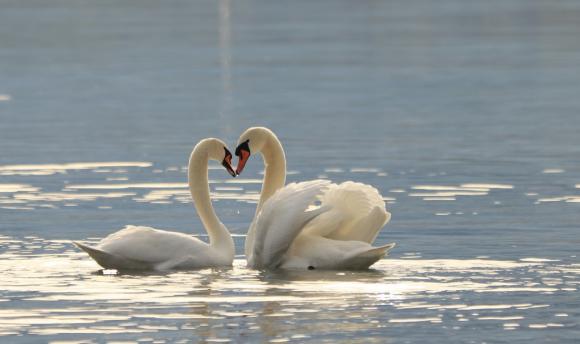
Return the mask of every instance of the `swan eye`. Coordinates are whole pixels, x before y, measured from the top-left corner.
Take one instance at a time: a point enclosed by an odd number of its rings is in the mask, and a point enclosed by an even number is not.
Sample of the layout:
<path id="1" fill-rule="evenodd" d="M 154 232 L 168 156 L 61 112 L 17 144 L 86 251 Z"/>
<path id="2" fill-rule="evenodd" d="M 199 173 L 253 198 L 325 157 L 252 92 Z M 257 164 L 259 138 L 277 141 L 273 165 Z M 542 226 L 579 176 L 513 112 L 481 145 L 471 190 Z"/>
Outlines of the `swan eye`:
<path id="1" fill-rule="evenodd" d="M 315 267 L 313 266 L 308 266 L 308 270 L 315 270 Z"/>
<path id="2" fill-rule="evenodd" d="M 250 152 L 249 143 L 249 139 L 245 141 L 238 145 L 235 151 L 235 155 L 239 157 L 243 156 L 242 155 L 242 151 L 246 151 L 248 154 L 249 156 Z"/>

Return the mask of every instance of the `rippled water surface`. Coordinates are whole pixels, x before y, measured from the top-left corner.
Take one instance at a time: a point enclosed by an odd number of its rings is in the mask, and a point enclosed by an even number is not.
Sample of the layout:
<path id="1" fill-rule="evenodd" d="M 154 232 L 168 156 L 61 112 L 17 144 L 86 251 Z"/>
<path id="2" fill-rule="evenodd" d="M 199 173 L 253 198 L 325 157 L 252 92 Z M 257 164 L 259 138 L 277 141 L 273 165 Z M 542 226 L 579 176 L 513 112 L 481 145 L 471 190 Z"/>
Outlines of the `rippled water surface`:
<path id="1" fill-rule="evenodd" d="M 576 342 L 580 336 L 580 261 L 577 256 L 580 245 L 580 80 L 576 72 L 580 55 L 580 4 L 573 1 L 337 1 L 150 1 L 2 1 L 0 13 L 0 314 L 0 343 L 137 341 L 142 342 L 411 342 Z M 217 214 L 233 233 L 238 253 L 233 268 L 134 275 L 103 270 L 70 243 L 73 239 L 92 243 L 130 223 L 205 235 L 189 198 L 185 169 L 192 146 L 205 136 L 221 137 L 234 148 L 238 135 L 250 125 L 267 125 L 277 133 L 286 148 L 289 182 L 323 177 L 336 182 L 355 180 L 373 185 L 381 192 L 393 217 L 377 239 L 377 244 L 398 243 L 391 255 L 364 272 L 314 271 L 263 272 L 245 269 L 242 245 L 259 196 L 262 162 L 253 156 L 242 176 L 232 180 L 219 164 L 210 167 L 210 185 Z"/>
<path id="2" fill-rule="evenodd" d="M 386 259 L 375 265 L 375 269 L 362 272 L 301 271 L 261 272 L 246 269 L 243 260 L 236 260 L 232 269 L 210 269 L 192 272 L 137 274 L 121 274 L 108 270 L 94 273 L 95 265 L 85 255 L 76 251 L 67 240 L 48 240 L 30 236 L 20 240 L 2 236 L 1 243 L 5 258 L 0 265 L 3 272 L 3 309 L 0 313 L 0 334 L 13 338 L 19 334 L 42 336 L 42 339 L 132 339 L 146 342 L 159 340 L 182 341 L 269 340 L 280 342 L 295 340 L 362 341 L 422 341 L 427 336 L 449 334 L 468 340 L 480 339 L 480 330 L 492 337 L 504 336 L 504 331 L 518 331 L 513 336 L 522 340 L 555 335 L 538 332 L 574 329 L 578 317 L 576 291 L 580 278 L 580 264 L 570 264 L 548 259 L 527 258 L 516 261 L 476 259 Z M 578 330 L 556 334 L 560 340 L 577 338 Z"/>

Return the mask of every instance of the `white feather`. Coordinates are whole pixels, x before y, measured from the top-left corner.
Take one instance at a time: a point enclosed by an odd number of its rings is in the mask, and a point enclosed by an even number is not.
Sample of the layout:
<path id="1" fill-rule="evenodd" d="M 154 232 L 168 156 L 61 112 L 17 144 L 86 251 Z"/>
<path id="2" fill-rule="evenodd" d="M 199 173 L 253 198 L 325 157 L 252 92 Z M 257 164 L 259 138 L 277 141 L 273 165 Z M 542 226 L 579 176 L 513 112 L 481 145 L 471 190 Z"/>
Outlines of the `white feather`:
<path id="1" fill-rule="evenodd" d="M 247 129 L 240 137 L 239 142 L 248 142 L 252 154 L 261 153 L 266 167 L 260 200 L 256 216 L 250 227 L 246 241 L 246 254 L 249 266 L 257 268 L 344 269 L 366 269 L 387 254 L 396 245 L 392 244 L 376 247 L 371 245 L 376 238 L 380 230 L 390 220 L 390 213 L 385 210 L 385 203 L 377 190 L 371 186 L 353 182 L 346 182 L 339 185 L 320 180 L 284 185 L 286 170 L 285 155 L 280 142 L 272 131 L 262 126 Z M 315 207 L 317 199 L 321 205 Z"/>
<path id="2" fill-rule="evenodd" d="M 92 247 L 75 242 L 77 246 L 86 252 L 100 265 L 105 268 L 116 269 L 162 270 L 175 269 L 192 269 L 221 266 L 231 266 L 233 261 L 235 248 L 230 234 L 223 224 L 218 219 L 211 205 L 208 183 L 208 171 L 207 164 L 209 159 L 219 160 L 223 158 L 225 145 L 222 141 L 215 139 L 205 139 L 196 145 L 190 157 L 188 172 L 188 178 L 190 190 L 197 211 L 210 237 L 210 244 L 204 242 L 187 234 L 156 229 L 148 227 L 130 225 L 102 239 L 96 247 Z"/>
<path id="3" fill-rule="evenodd" d="M 329 182 L 322 180 L 315 180 L 310 182 L 292 183 L 279 190 L 270 198 L 266 201 L 250 227 L 250 236 L 247 254 L 248 265 L 257 268 L 277 268 L 280 264 L 289 247 L 308 222 L 330 209 L 326 207 L 319 207 L 311 210 L 307 209 L 316 201 L 318 195 L 322 193 Z"/>

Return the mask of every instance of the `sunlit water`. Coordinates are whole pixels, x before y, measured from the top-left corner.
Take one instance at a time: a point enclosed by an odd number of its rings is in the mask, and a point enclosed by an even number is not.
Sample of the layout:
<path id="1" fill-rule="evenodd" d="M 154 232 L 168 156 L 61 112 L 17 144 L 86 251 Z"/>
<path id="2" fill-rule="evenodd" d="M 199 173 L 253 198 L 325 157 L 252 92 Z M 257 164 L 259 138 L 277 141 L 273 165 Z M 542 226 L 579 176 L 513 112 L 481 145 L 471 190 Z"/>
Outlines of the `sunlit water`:
<path id="1" fill-rule="evenodd" d="M 580 245 L 580 80 L 575 72 L 580 60 L 580 4 L 570 1 L 502 1 L 468 2 L 458 0 L 405 2 L 339 1 L 294 2 L 252 1 L 29 1 L 5 1 L 0 12 L 0 323 L 0 343 L 120 341 L 161 342 L 213 341 L 410 342 L 576 342 L 580 336 L 580 261 L 577 256 Z M 391 255 L 364 272 L 301 271 L 273 273 L 247 270 L 242 256 L 244 236 L 253 215 L 261 183 L 261 160 L 254 156 L 243 175 L 233 180 L 217 163 L 210 169 L 210 185 L 217 214 L 233 233 L 238 255 L 233 268 L 157 274 L 117 274 L 100 268 L 70 243 L 74 239 L 92 243 L 129 223 L 186 232 L 205 237 L 186 187 L 186 164 L 192 146 L 203 137 L 218 136 L 233 145 L 243 129 L 256 124 L 272 127 L 286 146 L 289 182 L 323 177 L 338 182 L 355 179 L 378 187 L 393 217 L 377 239 L 377 244 L 398 243 Z"/>
<path id="2" fill-rule="evenodd" d="M 43 340 L 64 339 L 132 339 L 146 342 L 158 340 L 183 341 L 269 340 L 277 342 L 296 340 L 394 341 L 403 338 L 407 341 L 424 340 L 428 336 L 447 333 L 466 339 L 478 339 L 478 329 L 491 337 L 510 336 L 521 339 L 539 338 L 540 332 L 575 328 L 578 314 L 577 287 L 580 282 L 580 265 L 531 258 L 514 261 L 483 259 L 390 259 L 381 261 L 373 270 L 362 272 L 293 271 L 272 273 L 247 270 L 242 260 L 236 260 L 232 269 L 210 269 L 192 272 L 137 274 L 119 274 L 112 270 L 94 272 L 96 266 L 66 240 L 47 240 L 29 236 L 21 240 L 2 236 L 0 244 L 5 258 L 0 264 L 3 279 L 2 308 L 0 312 L 0 335 L 13 337 L 24 334 L 42 336 Z M 577 339 L 575 332 L 558 334 L 559 339 Z M 511 336 L 503 331 L 518 331 Z"/>

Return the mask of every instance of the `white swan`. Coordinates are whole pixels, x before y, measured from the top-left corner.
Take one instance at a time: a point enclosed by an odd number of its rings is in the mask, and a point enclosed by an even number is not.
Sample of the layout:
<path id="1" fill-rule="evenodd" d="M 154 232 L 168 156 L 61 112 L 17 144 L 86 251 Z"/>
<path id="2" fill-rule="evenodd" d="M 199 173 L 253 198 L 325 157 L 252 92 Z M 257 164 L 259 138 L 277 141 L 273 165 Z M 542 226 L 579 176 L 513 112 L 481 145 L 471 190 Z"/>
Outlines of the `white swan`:
<path id="1" fill-rule="evenodd" d="M 390 213 L 386 211 L 383 199 L 375 188 L 361 183 L 347 182 L 337 185 L 323 179 L 285 185 L 286 164 L 284 151 L 280 142 L 273 132 L 263 127 L 254 127 L 247 130 L 241 135 L 235 153 L 239 158 L 236 174 L 241 173 L 251 153 L 261 153 L 265 164 L 265 171 L 262 189 L 254 220 L 251 225 L 246 239 L 245 252 L 249 267 L 263 269 L 287 268 L 292 269 L 366 269 L 387 254 L 396 245 L 393 243 L 377 247 L 371 245 L 380 230 L 390 220 Z M 315 206 L 316 201 L 320 201 L 320 207 Z"/>
<path id="2" fill-rule="evenodd" d="M 123 229 L 106 237 L 95 247 L 91 247 L 75 242 L 77 246 L 86 252 L 100 265 L 105 268 L 118 269 L 157 270 L 180 269 L 193 269 L 210 267 L 231 266 L 233 261 L 235 249 L 233 240 L 228 230 L 218 219 L 211 204 L 208 180 L 208 159 L 219 160 L 232 176 L 236 176 L 231 166 L 232 155 L 221 140 L 210 138 L 199 142 L 192 151 L 189 162 L 188 173 L 189 188 L 197 211 L 205 228 L 209 235 L 209 244 L 184 233 L 172 232 L 139 226 L 127 226 Z"/>

